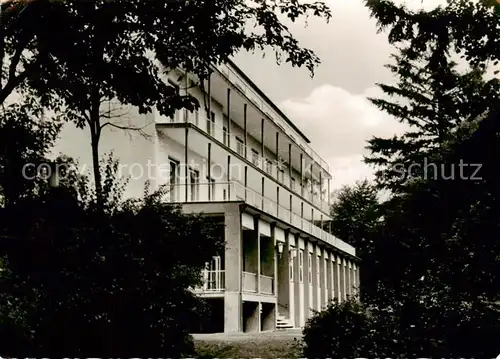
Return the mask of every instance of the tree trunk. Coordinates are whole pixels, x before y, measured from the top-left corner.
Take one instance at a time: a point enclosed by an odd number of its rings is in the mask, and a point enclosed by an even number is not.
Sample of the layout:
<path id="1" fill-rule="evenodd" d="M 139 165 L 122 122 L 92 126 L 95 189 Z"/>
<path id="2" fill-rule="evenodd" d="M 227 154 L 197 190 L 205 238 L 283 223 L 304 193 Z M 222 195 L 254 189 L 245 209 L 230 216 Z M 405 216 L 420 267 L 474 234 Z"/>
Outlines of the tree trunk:
<path id="1" fill-rule="evenodd" d="M 93 172 L 96 194 L 96 198 L 98 207 L 102 207 L 104 203 L 103 199 L 102 180 L 100 171 L 99 154 L 99 146 L 100 134 L 96 133 L 95 129 L 91 127 L 91 142 L 92 152 Z"/>

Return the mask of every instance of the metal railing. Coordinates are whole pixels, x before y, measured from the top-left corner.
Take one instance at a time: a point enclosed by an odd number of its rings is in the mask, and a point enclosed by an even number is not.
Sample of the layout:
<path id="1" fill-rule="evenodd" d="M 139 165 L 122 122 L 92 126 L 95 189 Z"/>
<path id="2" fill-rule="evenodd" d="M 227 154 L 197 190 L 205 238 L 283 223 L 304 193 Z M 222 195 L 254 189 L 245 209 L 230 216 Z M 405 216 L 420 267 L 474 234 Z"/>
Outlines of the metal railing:
<path id="1" fill-rule="evenodd" d="M 325 231 L 308 220 L 295 213 L 289 209 L 278 204 L 275 201 L 264 196 L 236 181 L 220 182 L 198 184 L 181 184 L 171 186 L 165 200 L 176 203 L 199 202 L 242 201 L 257 208 L 265 211 L 271 215 L 282 219 L 287 223 L 347 253 L 355 256 L 355 248 L 339 239 L 333 235 Z M 188 191 L 184 190 L 187 185 Z"/>
<path id="2" fill-rule="evenodd" d="M 219 65 L 218 70 L 233 84 L 237 87 L 250 99 L 253 104 L 263 112 L 279 127 L 287 133 L 306 154 L 319 164 L 324 169 L 329 173 L 329 166 L 326 161 L 321 158 L 300 136 L 294 134 L 298 132 L 292 128 L 272 107 L 263 100 L 261 96 L 248 85 L 244 79 L 226 64 Z"/>
<path id="3" fill-rule="evenodd" d="M 212 292 L 217 292 L 224 291 L 225 287 L 225 270 L 202 270 L 203 282 L 203 286 L 195 288 L 195 291 Z"/>
<path id="4" fill-rule="evenodd" d="M 263 171 L 268 173 L 266 165 L 269 160 L 253 150 L 251 146 L 245 145 L 242 139 L 233 134 L 229 134 L 225 128 L 208 119 L 198 111 L 190 112 L 186 110 L 180 110 L 175 113 L 173 117 L 168 119 L 167 123 L 180 123 L 189 122 L 202 130 L 231 149 Z M 303 192 L 300 185 L 292 189 L 292 179 L 285 176 L 285 180 L 280 182 L 291 190 L 295 194 L 303 197 L 307 200 L 311 202 L 325 213 L 329 213 L 329 205 L 319 194 L 321 191 L 318 185 L 316 194 L 311 193 L 310 184 L 305 184 Z M 277 167 L 273 165 L 272 170 L 270 174 L 273 178 L 278 179 Z M 283 170 L 288 166 L 282 165 Z"/>

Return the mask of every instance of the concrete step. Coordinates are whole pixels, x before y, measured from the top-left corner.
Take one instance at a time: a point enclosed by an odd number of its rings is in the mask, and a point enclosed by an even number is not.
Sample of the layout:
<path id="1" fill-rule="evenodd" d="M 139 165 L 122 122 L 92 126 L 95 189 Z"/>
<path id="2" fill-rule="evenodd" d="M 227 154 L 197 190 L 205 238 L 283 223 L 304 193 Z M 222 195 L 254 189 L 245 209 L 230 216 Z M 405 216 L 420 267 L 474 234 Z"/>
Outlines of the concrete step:
<path id="1" fill-rule="evenodd" d="M 293 326 L 288 319 L 282 316 L 278 316 L 277 319 L 276 324 L 276 328 L 279 329 L 292 329 L 293 327 Z"/>

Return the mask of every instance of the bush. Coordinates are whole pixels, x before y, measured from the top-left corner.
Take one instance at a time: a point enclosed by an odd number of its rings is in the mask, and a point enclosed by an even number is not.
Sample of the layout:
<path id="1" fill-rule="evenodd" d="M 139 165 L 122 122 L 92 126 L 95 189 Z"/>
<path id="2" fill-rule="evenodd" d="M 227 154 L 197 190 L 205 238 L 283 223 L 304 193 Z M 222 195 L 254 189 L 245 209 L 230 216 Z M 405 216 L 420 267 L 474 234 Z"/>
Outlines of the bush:
<path id="1" fill-rule="evenodd" d="M 304 329 L 304 356 L 308 358 L 354 358 L 359 357 L 372 358 L 447 357 L 478 358 L 491 358 L 498 354 L 500 347 L 498 340 L 500 336 L 500 316 L 497 309 L 484 305 L 452 301 L 450 297 L 443 297 L 437 302 L 435 296 L 432 301 L 417 301 L 402 303 L 394 303 L 390 306 L 382 307 L 369 306 L 351 299 L 340 304 L 331 303 L 325 311 L 316 313 L 307 323 Z"/>
<path id="2" fill-rule="evenodd" d="M 371 318 L 368 314 L 368 309 L 362 304 L 354 299 L 350 299 L 339 304 L 332 302 L 329 304 L 326 310 L 317 313 L 307 320 L 303 333 L 304 349 L 304 356 L 308 358 L 349 358 L 362 357 L 364 346 L 363 340 L 369 335 Z"/>
<path id="3" fill-rule="evenodd" d="M 1 351 L 10 356 L 83 356 L 87 357 L 134 356 L 178 357 L 194 354 L 194 348 L 189 331 L 203 313 L 199 298 L 189 289 L 201 283 L 201 269 L 223 246 L 222 228 L 197 215 L 184 215 L 178 207 L 162 203 L 161 194 L 146 195 L 145 199 L 122 202 L 111 211 L 98 210 L 76 198 L 72 192 L 60 188 L 39 198 L 22 201 L 0 211 L 1 237 L 0 247 L 4 260 L 0 274 L 0 333 L 8 332 L 13 339 L 8 342 L 1 338 Z"/>

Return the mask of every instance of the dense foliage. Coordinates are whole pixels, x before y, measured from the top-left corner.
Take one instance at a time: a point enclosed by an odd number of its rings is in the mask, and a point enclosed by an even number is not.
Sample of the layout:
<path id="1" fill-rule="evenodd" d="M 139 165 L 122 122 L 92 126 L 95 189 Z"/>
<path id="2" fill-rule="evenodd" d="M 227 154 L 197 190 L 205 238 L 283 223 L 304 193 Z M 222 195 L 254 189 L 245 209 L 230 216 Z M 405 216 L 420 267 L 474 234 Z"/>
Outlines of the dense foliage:
<path id="1" fill-rule="evenodd" d="M 283 60 L 295 66 L 304 66 L 312 72 L 320 60 L 311 50 L 300 47 L 284 22 L 277 17 L 278 12 L 291 22 L 301 17 L 313 15 L 330 19 L 329 8 L 322 2 L 301 3 L 293 0 L 279 0 L 249 2 L 242 0 L 192 1 L 165 1 L 161 0 L 135 1 L 126 0 L 98 1 L 33 0 L 16 2 L 9 1 L 2 5 L 0 24 L 0 58 L 2 65 L 9 68 L 4 85 L 0 90 L 0 103 L 19 86 L 26 83 L 37 92 L 45 105 L 63 111 L 68 119 L 81 128 L 86 127 L 90 132 L 95 184 L 99 203 L 103 203 L 99 163 L 99 144 L 103 127 L 140 131 L 145 123 L 138 121 L 127 121 L 124 117 L 130 105 L 144 114 L 155 109 L 162 115 L 170 116 L 178 109 L 184 108 L 192 110 L 200 105 L 195 98 L 186 94 L 186 85 L 181 92 L 166 81 L 165 73 L 180 67 L 200 79 L 198 86 L 205 87 L 205 81 L 214 70 L 213 66 L 225 62 L 240 50 L 270 49 L 276 53 L 278 62 Z M 0 71 L 0 85 L 4 76 Z"/>
<path id="2" fill-rule="evenodd" d="M 148 194 L 142 199 L 121 200 L 119 194 L 108 196 L 106 211 L 97 210 L 92 197 L 78 197 L 78 188 L 69 188 L 62 186 L 4 209 L 0 211 L 2 267 L 0 279 L 0 313 L 1 347 L 3 352 L 13 356 L 109 356 L 150 355 L 176 357 L 193 354 L 193 347 L 189 333 L 197 322 L 204 309 L 203 304 L 190 289 L 201 283 L 201 270 L 207 261 L 223 248 L 223 232 L 221 226 L 200 216 L 183 214 L 178 207 L 162 203 L 163 191 Z M 121 188 L 120 181 L 113 180 L 116 170 L 116 162 L 109 160 L 102 166 L 107 190 L 114 192 Z M 85 180 L 80 188 L 86 190 Z"/>
<path id="3" fill-rule="evenodd" d="M 371 256 L 378 259 L 363 258 L 362 271 L 369 271 L 374 285 L 363 298 L 363 306 L 348 304 L 333 306 L 310 322 L 305 330 L 308 356 L 323 357 L 459 357 L 492 358 L 499 353 L 500 319 L 499 297 L 500 247 L 499 241 L 500 185 L 498 170 L 500 119 L 499 85 L 487 65 L 496 66 L 499 25 L 498 13 L 489 1 L 449 1 L 447 5 L 428 12 L 423 10 L 413 11 L 390 0 L 366 1 L 381 26 L 389 31 L 389 41 L 399 48 L 390 69 L 397 77 L 397 84 L 379 85 L 387 97 L 371 101 L 381 109 L 409 126 L 409 130 L 400 136 L 390 139 L 374 138 L 369 143 L 370 155 L 366 161 L 377 166 L 377 185 L 391 191 L 391 197 L 378 208 L 381 219 L 373 232 Z M 463 54 L 471 67 L 460 73 L 450 59 L 457 53 Z M 345 329 L 337 324 L 354 317 L 362 328 Z M 348 346 L 324 346 L 328 342 L 341 342 L 349 333 L 359 333 L 358 338 L 347 337 Z M 357 198 L 353 196 L 344 207 L 356 206 Z M 353 221 L 351 227 L 363 229 L 366 224 Z"/>

